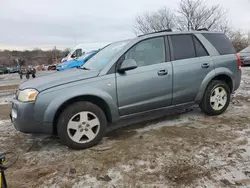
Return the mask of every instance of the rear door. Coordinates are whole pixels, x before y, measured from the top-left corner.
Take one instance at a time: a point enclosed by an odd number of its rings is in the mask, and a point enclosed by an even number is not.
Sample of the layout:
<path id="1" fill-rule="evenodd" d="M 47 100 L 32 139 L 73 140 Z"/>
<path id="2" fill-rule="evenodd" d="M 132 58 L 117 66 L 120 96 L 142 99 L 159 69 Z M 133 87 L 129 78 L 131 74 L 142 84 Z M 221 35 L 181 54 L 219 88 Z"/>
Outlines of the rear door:
<path id="1" fill-rule="evenodd" d="M 173 105 L 190 102 L 194 101 L 198 93 L 201 84 L 206 75 L 214 69 L 213 61 L 204 47 L 201 43 L 196 37 L 195 35 L 189 34 L 183 34 L 181 35 L 170 35 L 169 38 L 171 50 L 171 55 L 173 67 Z"/>
<path id="2" fill-rule="evenodd" d="M 130 114 L 137 113 L 168 106 L 171 105 L 172 95 L 172 65 L 169 59 L 169 52 L 165 50 L 170 48 L 164 47 L 169 44 L 166 42 L 163 36 L 154 38 L 147 39 L 138 43 L 129 50 L 122 58 L 125 59 L 134 59 L 137 63 L 138 67 L 135 69 L 127 71 L 124 73 L 116 73 L 117 89 L 117 96 L 118 100 L 119 112 L 121 116 Z"/>

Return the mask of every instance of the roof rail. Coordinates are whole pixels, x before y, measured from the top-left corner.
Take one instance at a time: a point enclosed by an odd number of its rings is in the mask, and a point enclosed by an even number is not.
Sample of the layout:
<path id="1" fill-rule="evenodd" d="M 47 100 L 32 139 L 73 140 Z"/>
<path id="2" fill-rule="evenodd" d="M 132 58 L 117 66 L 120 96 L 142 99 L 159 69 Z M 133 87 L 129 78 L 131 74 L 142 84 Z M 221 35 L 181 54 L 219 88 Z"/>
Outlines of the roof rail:
<path id="1" fill-rule="evenodd" d="M 200 28 L 202 29 L 197 29 L 197 31 L 210 31 L 206 28 Z"/>
<path id="2" fill-rule="evenodd" d="M 137 36 L 139 37 L 151 34 L 165 32 L 172 32 L 172 29 L 164 29 L 166 30 L 162 30 L 158 31 L 145 34 Z"/>

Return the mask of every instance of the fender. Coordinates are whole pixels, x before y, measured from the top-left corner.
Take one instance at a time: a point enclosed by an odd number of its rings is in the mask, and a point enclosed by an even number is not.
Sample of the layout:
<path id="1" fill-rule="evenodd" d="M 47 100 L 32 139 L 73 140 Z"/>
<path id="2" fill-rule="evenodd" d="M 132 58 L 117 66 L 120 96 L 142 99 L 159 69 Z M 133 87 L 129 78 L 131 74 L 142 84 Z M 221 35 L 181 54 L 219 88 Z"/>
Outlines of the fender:
<path id="1" fill-rule="evenodd" d="M 92 96 L 97 97 L 105 101 L 107 104 L 110 110 L 112 116 L 112 120 L 115 121 L 119 119 L 119 116 L 117 104 L 115 103 L 116 99 L 113 99 L 111 95 L 108 93 L 103 91 L 103 90 L 91 87 L 84 86 L 84 89 L 80 87 L 76 88 L 76 87 L 69 92 L 63 91 L 66 90 L 68 91 L 69 88 L 65 88 L 59 91 L 52 93 L 63 93 L 63 94 L 56 97 L 53 97 L 53 99 L 49 104 L 46 109 L 44 113 L 43 120 L 43 122 L 53 122 L 56 113 L 59 108 L 67 101 L 76 97 L 87 96 Z M 45 93 L 48 94 L 50 93 Z"/>
<path id="2" fill-rule="evenodd" d="M 208 85 L 211 81 L 212 80 L 217 76 L 222 75 L 226 75 L 230 77 L 232 81 L 233 85 L 233 89 L 235 86 L 235 81 L 234 83 L 235 78 L 233 72 L 227 68 L 221 67 L 219 67 L 209 72 L 203 80 L 200 87 L 197 95 L 195 99 L 195 102 L 199 103 L 202 99 L 206 89 Z"/>

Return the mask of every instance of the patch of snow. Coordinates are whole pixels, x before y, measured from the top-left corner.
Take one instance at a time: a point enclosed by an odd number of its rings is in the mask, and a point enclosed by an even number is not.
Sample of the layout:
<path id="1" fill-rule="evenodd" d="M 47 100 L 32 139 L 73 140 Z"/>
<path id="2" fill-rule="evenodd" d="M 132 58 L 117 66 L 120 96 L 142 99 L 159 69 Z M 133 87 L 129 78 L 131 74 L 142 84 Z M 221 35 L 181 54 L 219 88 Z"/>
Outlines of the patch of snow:
<path id="1" fill-rule="evenodd" d="M 123 165 L 125 164 L 121 165 L 120 164 L 120 168 L 123 170 L 121 171 L 128 172 L 132 170 L 134 168 L 129 165 Z"/>
<path id="2" fill-rule="evenodd" d="M 4 126 L 12 124 L 11 123 L 11 121 L 9 120 L 0 120 L 0 126 L 3 126 L 4 124 Z"/>
<path id="3" fill-rule="evenodd" d="M 83 188 L 81 187 L 88 188 L 97 188 L 102 187 L 101 184 L 102 183 L 95 178 L 97 177 L 92 177 L 88 175 L 84 175 L 86 176 L 81 177 L 82 180 L 76 183 L 71 187 L 74 188 Z"/>
<path id="4" fill-rule="evenodd" d="M 162 121 L 158 123 L 149 125 L 145 127 L 137 129 L 135 130 L 139 133 L 148 132 L 148 131 L 161 129 L 162 127 L 173 126 L 177 126 L 184 123 L 186 123 L 190 120 L 184 118 L 180 118 L 182 119 Z"/>
<path id="5" fill-rule="evenodd" d="M 2 98 L 1 96 L 0 101 L 0 105 L 9 104 L 12 102 L 12 97 L 10 96 L 6 97 Z"/>

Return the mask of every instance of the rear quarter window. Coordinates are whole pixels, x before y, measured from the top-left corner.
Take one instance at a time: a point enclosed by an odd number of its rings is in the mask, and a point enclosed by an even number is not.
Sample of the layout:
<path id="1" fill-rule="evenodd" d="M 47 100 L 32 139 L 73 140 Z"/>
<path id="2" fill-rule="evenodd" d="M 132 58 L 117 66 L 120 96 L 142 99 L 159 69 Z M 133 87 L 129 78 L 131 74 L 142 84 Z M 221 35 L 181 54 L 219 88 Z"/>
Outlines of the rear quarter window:
<path id="1" fill-rule="evenodd" d="M 235 50 L 232 44 L 229 39 L 228 39 L 226 35 L 222 34 L 210 33 L 203 33 L 203 36 L 216 48 L 220 55 L 234 54 L 235 52 Z"/>

